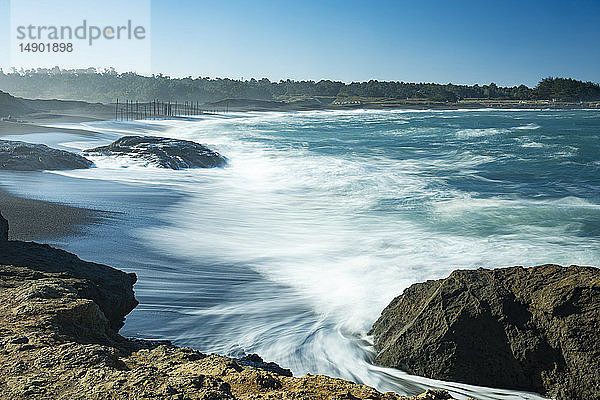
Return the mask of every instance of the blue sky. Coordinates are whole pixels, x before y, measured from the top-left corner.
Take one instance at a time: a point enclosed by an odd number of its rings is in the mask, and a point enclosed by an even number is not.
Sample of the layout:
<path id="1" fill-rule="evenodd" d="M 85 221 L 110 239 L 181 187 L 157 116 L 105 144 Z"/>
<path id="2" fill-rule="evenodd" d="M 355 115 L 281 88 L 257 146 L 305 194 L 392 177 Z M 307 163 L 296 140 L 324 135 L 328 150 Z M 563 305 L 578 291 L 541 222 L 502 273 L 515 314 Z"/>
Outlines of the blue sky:
<path id="1" fill-rule="evenodd" d="M 152 1 L 151 70 L 173 76 L 208 76 L 212 77 L 290 79 L 334 79 L 348 82 L 373 79 L 424 82 L 483 84 L 494 82 L 500 85 L 526 84 L 531 86 L 545 76 L 567 76 L 600 83 L 600 1 L 506 0 L 493 2 L 484 0 L 422 1 L 286 1 L 264 0 L 242 1 L 215 1 L 182 0 L 178 1 Z M 8 53 L 8 24 L 0 23 L 0 54 Z M 9 0 L 0 0 L 0 21 L 8 20 Z"/>

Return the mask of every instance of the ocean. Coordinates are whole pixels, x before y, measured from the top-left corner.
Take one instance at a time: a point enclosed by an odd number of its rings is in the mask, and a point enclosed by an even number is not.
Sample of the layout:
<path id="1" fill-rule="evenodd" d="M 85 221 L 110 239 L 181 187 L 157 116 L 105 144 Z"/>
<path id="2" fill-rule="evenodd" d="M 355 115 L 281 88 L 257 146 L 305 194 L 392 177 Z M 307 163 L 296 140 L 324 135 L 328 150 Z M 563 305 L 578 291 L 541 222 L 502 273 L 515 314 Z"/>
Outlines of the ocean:
<path id="1" fill-rule="evenodd" d="M 76 237 L 58 239 L 53 243 L 78 254 L 82 258 L 138 273 L 136 296 L 141 303 L 128 317 L 122 335 L 168 340 L 206 352 L 237 356 L 254 352 L 298 374 L 326 374 L 374 386 L 381 391 L 415 394 L 430 388 L 445 388 L 459 398 L 498 399 L 543 399 L 539 395 L 425 379 L 373 364 L 374 351 L 367 333 L 386 305 L 412 283 L 445 277 L 453 270 L 553 263 L 600 266 L 600 112 L 588 110 L 507 110 L 401 111 L 354 110 L 280 113 L 243 113 L 173 120 L 87 122 L 61 125 L 100 132 L 90 136 L 44 133 L 10 137 L 72 150 L 107 144 L 124 134 L 157 135 L 197 141 L 218 151 L 230 160 L 226 168 L 175 171 L 156 168 L 128 158 L 92 157 L 97 168 L 64 172 L 2 173 L 2 181 L 12 191 L 26 196 L 111 211 L 104 221 L 87 227 Z"/>

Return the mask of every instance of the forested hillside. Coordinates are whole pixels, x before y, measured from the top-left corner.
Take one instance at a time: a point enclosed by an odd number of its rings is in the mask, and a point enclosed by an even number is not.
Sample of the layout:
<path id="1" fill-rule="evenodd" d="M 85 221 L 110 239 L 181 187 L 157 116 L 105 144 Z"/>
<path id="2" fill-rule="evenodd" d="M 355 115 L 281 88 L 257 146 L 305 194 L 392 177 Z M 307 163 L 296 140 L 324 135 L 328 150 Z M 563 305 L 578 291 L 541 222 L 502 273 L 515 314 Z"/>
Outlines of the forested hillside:
<path id="1" fill-rule="evenodd" d="M 434 101 L 451 102 L 466 99 L 522 100 L 550 100 L 576 102 L 600 100 L 600 87 L 597 83 L 579 81 L 572 79 L 551 77 L 544 79 L 533 89 L 523 85 L 511 87 L 502 87 L 495 84 L 468 86 L 464 85 L 386 81 L 353 82 L 348 84 L 338 81 L 322 80 L 317 82 L 285 80 L 273 82 L 265 78 L 244 80 L 199 77 L 173 78 L 163 75 L 143 76 L 133 73 L 118 73 L 113 70 L 99 72 L 94 69 L 80 70 L 61 70 L 56 68 L 6 73 L 0 71 L 0 89 L 19 97 L 29 98 L 81 100 L 91 102 L 112 102 L 117 98 L 144 101 L 159 99 L 165 101 L 184 100 L 204 102 L 216 102 L 224 99 L 291 100 L 301 100 L 307 98 L 321 98 L 340 101 L 365 98 L 372 99 L 426 99 Z"/>

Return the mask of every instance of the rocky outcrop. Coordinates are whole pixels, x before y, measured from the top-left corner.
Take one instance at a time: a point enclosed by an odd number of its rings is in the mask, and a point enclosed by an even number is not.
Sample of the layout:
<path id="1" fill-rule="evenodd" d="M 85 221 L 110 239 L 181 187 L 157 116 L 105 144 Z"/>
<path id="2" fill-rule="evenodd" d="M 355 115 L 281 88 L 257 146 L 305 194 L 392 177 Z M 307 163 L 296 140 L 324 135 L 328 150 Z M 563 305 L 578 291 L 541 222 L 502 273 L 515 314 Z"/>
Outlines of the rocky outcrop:
<path id="1" fill-rule="evenodd" d="M 206 354 L 187 348 L 178 348 L 168 343 L 126 339 L 117 333 L 125 316 L 136 304 L 132 288 L 136 276 L 101 265 L 82 261 L 74 255 L 41 244 L 4 241 L 0 243 L 0 389 L 0 399 L 153 399 L 178 400 L 211 399 L 301 399 L 442 400 L 452 399 L 445 391 L 429 391 L 417 397 L 406 397 L 391 393 L 381 393 L 370 387 L 326 376 L 308 375 L 298 378 L 276 364 L 266 362 L 254 354 L 238 359 Z"/>
<path id="2" fill-rule="evenodd" d="M 0 242 L 3 242 L 8 241 L 8 237 L 9 227 L 8 222 L 4 217 L 0 211 Z"/>
<path id="3" fill-rule="evenodd" d="M 86 154 L 94 155 L 117 156 L 122 155 L 143 160 L 150 164 L 160 167 L 174 169 L 176 170 L 190 168 L 205 168 L 220 167 L 226 165 L 226 159 L 218 153 L 200 144 L 191 141 L 160 137 L 140 136 L 126 136 L 121 138 L 109 145 L 86 150 Z"/>
<path id="4" fill-rule="evenodd" d="M 291 370 L 280 367 L 279 365 L 273 362 L 266 362 L 257 354 L 250 354 L 243 357 L 237 359 L 237 362 L 242 365 L 254 367 L 263 370 L 285 376 L 293 377 Z"/>
<path id="5" fill-rule="evenodd" d="M 86 283 L 72 282 L 77 290 L 76 294 L 81 298 L 90 300 L 97 305 L 107 320 L 111 329 L 117 332 L 123 325 L 125 317 L 138 303 L 134 296 L 132 288 L 137 279 L 135 274 L 128 274 L 107 266 L 83 261 L 73 254 L 46 245 L 29 242 L 10 241 L 0 243 L 0 264 L 25 268 L 29 271 L 45 274 L 58 275 L 64 278 L 79 280 Z M 34 277 L 39 276 L 34 273 Z"/>
<path id="6" fill-rule="evenodd" d="M 4 117 L 15 116 L 19 116 L 27 113 L 32 111 L 22 100 L 14 97 L 6 92 L 0 91 L 0 118 Z"/>
<path id="7" fill-rule="evenodd" d="M 600 269 L 576 266 L 543 265 L 530 268 L 516 267 L 491 270 L 455 270 L 448 278 L 412 285 L 390 303 L 371 330 L 378 353 L 376 363 L 426 377 L 485 386 L 521 389 L 545 393 L 557 399 L 600 399 Z"/>
<path id="8" fill-rule="evenodd" d="M 25 171 L 44 170 L 62 170 L 90 168 L 94 163 L 81 156 L 70 152 L 51 148 L 42 144 L 34 144 L 17 141 L 0 140 L 0 169 Z"/>

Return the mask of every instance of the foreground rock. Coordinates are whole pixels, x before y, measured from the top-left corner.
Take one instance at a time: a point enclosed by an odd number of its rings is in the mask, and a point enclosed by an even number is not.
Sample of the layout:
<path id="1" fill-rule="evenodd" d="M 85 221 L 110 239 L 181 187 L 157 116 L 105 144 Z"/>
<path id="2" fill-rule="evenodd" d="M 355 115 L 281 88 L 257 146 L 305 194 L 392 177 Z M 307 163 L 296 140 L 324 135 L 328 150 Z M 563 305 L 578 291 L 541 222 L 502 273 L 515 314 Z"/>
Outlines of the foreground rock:
<path id="1" fill-rule="evenodd" d="M 51 148 L 42 144 L 34 144 L 17 141 L 0 140 L 0 169 L 25 171 L 44 170 L 62 170 L 90 168 L 94 163 L 81 156 L 70 152 Z"/>
<path id="2" fill-rule="evenodd" d="M 0 399 L 206 399 L 355 399 L 388 400 L 409 399 L 440 400 L 451 399 L 446 391 L 430 391 L 413 399 L 390 393 L 383 394 L 370 387 L 324 376 L 307 375 L 300 378 L 292 377 L 290 371 L 263 361 L 258 355 L 250 355 L 238 360 L 216 355 L 207 355 L 188 348 L 178 348 L 166 343 L 125 339 L 117 333 L 125 316 L 137 303 L 133 295 L 135 276 L 101 265 L 82 261 L 72 254 L 43 245 L 2 240 L 3 235 L 0 240 Z"/>
<path id="3" fill-rule="evenodd" d="M 226 165 L 226 159 L 218 153 L 200 144 L 191 141 L 159 137 L 141 136 L 126 136 L 121 138 L 109 145 L 86 150 L 86 154 L 115 156 L 124 155 L 143 160 L 151 164 L 161 167 L 174 169 L 176 170 L 190 168 L 205 168 L 220 167 Z"/>
<path id="4" fill-rule="evenodd" d="M 393 367 L 421 376 L 485 386 L 521 389 L 545 393 L 559 399 L 600 399 L 600 270 L 592 267 L 544 265 L 530 268 L 516 267 L 491 270 L 456 270 L 447 278 L 413 285 L 392 301 L 372 328 L 378 354 L 375 362 L 385 366 Z"/>

